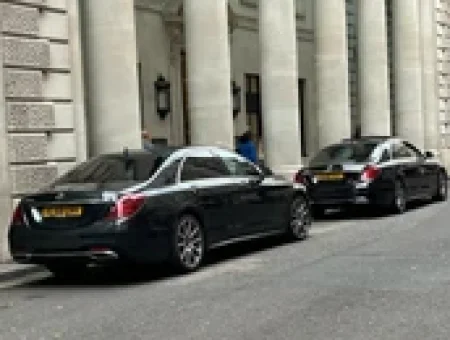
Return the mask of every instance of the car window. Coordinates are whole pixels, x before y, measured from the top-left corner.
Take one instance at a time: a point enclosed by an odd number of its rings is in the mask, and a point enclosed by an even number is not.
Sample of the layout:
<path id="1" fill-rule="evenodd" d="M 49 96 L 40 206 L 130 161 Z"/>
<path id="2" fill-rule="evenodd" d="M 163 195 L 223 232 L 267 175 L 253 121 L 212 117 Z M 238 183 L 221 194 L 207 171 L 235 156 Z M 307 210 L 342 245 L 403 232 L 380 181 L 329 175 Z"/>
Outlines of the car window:
<path id="1" fill-rule="evenodd" d="M 393 150 L 393 158 L 396 159 L 400 159 L 415 158 L 419 156 L 415 151 L 406 145 L 402 143 L 394 145 Z"/>
<path id="2" fill-rule="evenodd" d="M 210 178 L 218 178 L 222 177 L 229 176 L 229 171 L 220 158 L 216 157 L 186 157 L 181 173 L 181 181 L 187 181 Z"/>
<path id="3" fill-rule="evenodd" d="M 310 166 L 327 166 L 332 164 L 353 163 L 364 163 L 370 160 L 372 154 L 377 145 L 376 143 L 366 142 L 359 142 L 357 143 L 348 143 L 336 144 L 326 147 L 317 153 L 317 154 L 310 162 Z"/>
<path id="4" fill-rule="evenodd" d="M 55 181 L 54 185 L 89 183 L 108 183 L 144 180 L 144 178 L 139 178 L 137 170 L 137 164 L 135 159 L 125 159 L 124 157 L 114 156 L 101 156 L 89 160 L 80 164 Z"/>
<path id="5" fill-rule="evenodd" d="M 260 173 L 256 167 L 252 164 L 250 162 L 233 157 L 225 157 L 227 158 L 223 158 L 223 163 L 224 162 L 229 171 L 232 176 L 259 176 Z"/>
<path id="6" fill-rule="evenodd" d="M 382 152 L 379 162 L 382 163 L 389 162 L 391 159 L 391 154 L 390 149 L 384 149 Z"/>
<path id="7" fill-rule="evenodd" d="M 154 188 L 157 188 L 172 185 L 176 183 L 176 181 L 181 161 L 181 159 L 178 159 L 166 166 L 165 167 L 156 177 L 151 183 L 150 186 Z"/>
<path id="8" fill-rule="evenodd" d="M 414 146 L 411 144 L 407 142 L 404 142 L 404 145 L 413 153 L 414 157 L 420 158 L 424 157 L 422 153 Z"/>

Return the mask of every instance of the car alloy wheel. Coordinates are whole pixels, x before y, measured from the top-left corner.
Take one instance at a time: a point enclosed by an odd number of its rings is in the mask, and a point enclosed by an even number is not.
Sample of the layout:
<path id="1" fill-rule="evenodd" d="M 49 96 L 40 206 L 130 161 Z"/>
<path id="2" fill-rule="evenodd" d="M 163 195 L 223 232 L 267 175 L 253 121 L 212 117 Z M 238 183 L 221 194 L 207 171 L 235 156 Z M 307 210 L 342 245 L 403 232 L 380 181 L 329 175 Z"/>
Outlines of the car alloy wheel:
<path id="1" fill-rule="evenodd" d="M 205 250 L 205 246 L 203 230 L 200 222 L 194 216 L 188 215 L 184 215 L 177 222 L 175 230 L 175 259 L 180 268 L 185 271 L 193 271 L 199 268 L 203 259 Z"/>
<path id="2" fill-rule="evenodd" d="M 311 224 L 311 211 L 310 206 L 306 199 L 302 196 L 300 196 L 295 198 L 291 206 L 291 213 L 289 233 L 292 238 L 300 240 L 308 237 L 309 231 Z"/>
<path id="3" fill-rule="evenodd" d="M 438 183 L 438 199 L 442 201 L 446 200 L 448 195 L 448 185 L 447 180 L 445 175 L 441 173 L 438 178 L 439 178 Z"/>
<path id="4" fill-rule="evenodd" d="M 394 203 L 395 209 L 397 213 L 402 213 L 406 211 L 406 200 L 405 191 L 404 187 L 402 183 L 398 181 L 395 182 L 394 197 Z"/>

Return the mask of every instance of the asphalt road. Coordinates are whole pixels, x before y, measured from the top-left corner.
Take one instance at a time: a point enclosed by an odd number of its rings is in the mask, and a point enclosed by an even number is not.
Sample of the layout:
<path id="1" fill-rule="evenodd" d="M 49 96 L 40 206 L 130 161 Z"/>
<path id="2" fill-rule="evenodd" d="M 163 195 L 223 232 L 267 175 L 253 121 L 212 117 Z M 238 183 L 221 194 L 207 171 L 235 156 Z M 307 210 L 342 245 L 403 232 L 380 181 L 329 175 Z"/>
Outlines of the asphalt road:
<path id="1" fill-rule="evenodd" d="M 0 290 L 0 340 L 31 339 L 90 339 L 175 339 L 275 339 L 329 340 L 346 339 L 382 340 L 446 339 L 450 338 L 450 214 L 449 203 L 427 205 L 413 210 L 401 216 L 377 217 L 367 215 L 343 217 L 337 216 L 315 223 L 311 239 L 297 243 L 286 243 L 276 238 L 237 246 L 214 253 L 210 263 L 201 271 L 187 276 L 175 276 L 161 268 L 152 268 L 149 273 L 127 277 L 120 275 L 93 275 L 77 282 L 63 282 L 45 277 Z"/>

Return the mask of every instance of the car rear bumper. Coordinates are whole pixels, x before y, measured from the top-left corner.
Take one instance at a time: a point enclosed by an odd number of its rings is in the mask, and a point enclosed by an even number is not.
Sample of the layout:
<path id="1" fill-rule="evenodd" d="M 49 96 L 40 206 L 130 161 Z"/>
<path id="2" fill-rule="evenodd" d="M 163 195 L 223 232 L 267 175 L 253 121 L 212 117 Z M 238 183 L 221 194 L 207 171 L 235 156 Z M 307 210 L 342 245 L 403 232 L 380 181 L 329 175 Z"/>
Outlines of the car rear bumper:
<path id="1" fill-rule="evenodd" d="M 101 231 L 88 229 L 59 231 L 55 230 L 37 230 L 22 226 L 11 227 L 9 235 L 10 251 L 14 260 L 21 263 L 45 264 L 51 262 L 68 262 L 73 261 L 92 262 L 96 263 L 119 260 L 130 261 L 139 263 L 164 261 L 169 255 L 169 240 L 168 233 L 164 231 L 139 232 L 131 228 L 119 231 Z"/>
<path id="2" fill-rule="evenodd" d="M 13 253 L 13 258 L 18 262 L 26 263 L 39 262 L 45 262 L 49 260 L 81 260 L 89 262 L 102 262 L 114 260 L 118 260 L 119 256 L 117 252 L 109 249 L 103 250 L 74 251 L 53 251 L 38 253 L 34 252 L 19 252 Z"/>
<path id="3" fill-rule="evenodd" d="M 320 206 L 328 206 L 326 207 L 349 205 L 387 205 L 392 199 L 392 193 L 385 190 L 379 190 L 379 188 L 374 187 L 369 184 L 356 184 L 354 185 L 349 185 L 338 189 L 334 188 L 326 189 L 328 188 L 316 188 L 312 187 L 310 191 L 311 201 L 313 205 Z"/>

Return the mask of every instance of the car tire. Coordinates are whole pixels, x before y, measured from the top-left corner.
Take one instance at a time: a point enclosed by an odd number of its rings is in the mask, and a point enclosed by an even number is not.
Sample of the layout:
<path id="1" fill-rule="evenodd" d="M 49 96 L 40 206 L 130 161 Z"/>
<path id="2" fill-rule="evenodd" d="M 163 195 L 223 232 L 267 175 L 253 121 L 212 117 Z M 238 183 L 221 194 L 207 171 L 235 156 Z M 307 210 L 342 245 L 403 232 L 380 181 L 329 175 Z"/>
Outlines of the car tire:
<path id="1" fill-rule="evenodd" d="M 311 209 L 310 205 L 308 201 L 304 196 L 300 195 L 300 196 L 295 197 L 290 207 L 290 213 L 288 231 L 288 235 L 290 239 L 297 240 L 302 240 L 306 239 L 309 235 L 309 231 L 311 227 L 312 220 L 311 213 Z"/>
<path id="2" fill-rule="evenodd" d="M 393 200 L 391 208 L 392 212 L 398 214 L 403 214 L 407 209 L 407 205 L 406 192 L 404 184 L 399 180 L 394 181 L 394 189 Z"/>
<path id="3" fill-rule="evenodd" d="M 192 272 L 198 269 L 202 265 L 205 255 L 205 237 L 203 227 L 198 218 L 190 214 L 183 214 L 175 223 L 173 230 L 172 247 L 172 261 L 177 269 L 183 272 Z"/>
<path id="4" fill-rule="evenodd" d="M 436 201 L 443 201 L 447 200 L 448 194 L 448 185 L 447 178 L 444 172 L 440 171 L 438 175 L 437 182 L 437 188 L 436 193 L 433 199 Z"/>

